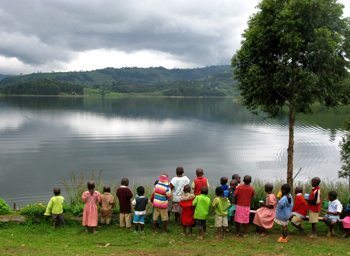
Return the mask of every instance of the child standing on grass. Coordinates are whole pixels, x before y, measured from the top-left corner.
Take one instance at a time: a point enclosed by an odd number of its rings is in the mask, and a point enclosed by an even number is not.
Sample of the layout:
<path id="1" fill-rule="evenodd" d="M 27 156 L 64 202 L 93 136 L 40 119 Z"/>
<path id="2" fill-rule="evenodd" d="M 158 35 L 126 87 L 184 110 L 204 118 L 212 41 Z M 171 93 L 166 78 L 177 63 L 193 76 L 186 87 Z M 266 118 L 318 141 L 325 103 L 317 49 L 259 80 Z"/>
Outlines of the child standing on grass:
<path id="1" fill-rule="evenodd" d="M 236 208 L 235 217 L 234 219 L 236 223 L 236 228 L 237 236 L 241 236 L 246 237 L 248 236 L 247 231 L 249 223 L 250 211 L 250 207 L 251 201 L 254 195 L 254 190 L 252 186 L 250 185 L 251 183 L 251 176 L 247 175 L 245 175 L 243 180 L 244 184 L 237 187 L 235 191 L 236 204 Z M 243 232 L 242 234 L 240 228 L 242 224 L 243 228 Z"/>
<path id="2" fill-rule="evenodd" d="M 224 196 L 227 197 L 228 197 L 229 192 L 228 189 L 229 191 L 229 186 L 227 185 L 228 181 L 228 178 L 226 177 L 221 177 L 220 181 L 221 187 L 222 188 L 224 192 Z"/>
<path id="3" fill-rule="evenodd" d="M 183 195 L 181 196 L 179 204 L 182 210 L 181 213 L 181 223 L 183 227 L 183 235 L 187 236 L 186 232 L 188 228 L 191 235 L 192 233 L 192 226 L 193 226 L 195 222 L 194 217 L 194 207 L 192 204 L 195 197 L 194 194 L 190 194 L 191 188 L 189 184 L 188 184 L 184 186 L 183 191 Z"/>
<path id="4" fill-rule="evenodd" d="M 201 194 L 201 190 L 203 187 L 207 187 L 209 190 L 209 183 L 207 178 L 205 176 L 204 178 L 204 173 L 203 169 L 199 168 L 197 169 L 196 170 L 196 174 L 197 178 L 195 179 L 194 180 L 192 184 L 192 188 L 196 196 Z"/>
<path id="5" fill-rule="evenodd" d="M 199 238 L 203 240 L 206 232 L 206 223 L 207 217 L 209 213 L 210 203 L 210 199 L 208 196 L 208 187 L 204 186 L 201 189 L 201 194 L 195 197 L 193 201 L 193 206 L 195 206 L 194 217 L 197 226 L 199 230 L 200 235 Z"/>
<path id="6" fill-rule="evenodd" d="M 312 189 L 311 193 L 310 193 L 308 201 L 309 215 L 309 223 L 311 223 L 312 227 L 312 234 L 308 237 L 313 238 L 317 237 L 317 233 L 316 224 L 317 224 L 319 220 L 319 216 L 321 209 L 321 193 L 320 188 L 319 186 L 321 181 L 319 177 L 313 177 L 311 181 Z"/>
<path id="7" fill-rule="evenodd" d="M 295 227 L 301 232 L 304 233 L 304 231 L 302 225 L 301 225 L 304 219 L 306 218 L 308 207 L 307 203 L 303 195 L 303 189 L 300 185 L 295 188 L 295 194 L 294 205 L 292 211 L 292 213 L 291 224 Z"/>
<path id="8" fill-rule="evenodd" d="M 171 191 L 169 183 L 169 179 L 167 175 L 163 174 L 159 176 L 159 178 L 158 183 L 155 185 L 154 189 L 153 208 L 154 206 L 153 215 L 153 224 L 154 231 L 156 231 L 158 223 L 158 218 L 160 217 L 162 221 L 163 226 L 163 230 L 164 232 L 168 232 L 168 212 L 167 212 L 169 200 L 171 200 Z"/>
<path id="9" fill-rule="evenodd" d="M 230 206 L 228 210 L 228 223 L 230 227 L 234 222 L 234 218 L 236 207 L 236 201 L 234 195 L 236 188 L 238 185 L 238 183 L 236 179 L 232 179 L 230 182 L 230 186 L 228 190 L 228 197 L 230 204 Z"/>
<path id="10" fill-rule="evenodd" d="M 328 196 L 329 204 L 327 213 L 324 217 L 324 220 L 328 227 L 328 230 L 327 237 L 335 236 L 334 226 L 340 221 L 340 214 L 342 213 L 343 207 L 339 200 L 337 198 L 337 192 L 335 191 L 329 191 Z"/>
<path id="11" fill-rule="evenodd" d="M 143 186 L 139 186 L 138 188 L 137 186 L 137 196 L 132 202 L 133 207 L 134 205 L 134 215 L 133 222 L 135 225 L 135 232 L 137 232 L 140 230 L 142 234 L 144 232 L 144 228 L 146 212 L 146 208 L 148 203 L 148 199 L 145 195 L 144 197 L 145 191 L 145 190 Z"/>
<path id="12" fill-rule="evenodd" d="M 346 238 L 350 237 L 350 199 L 349 202 L 345 211 L 346 215 L 346 216 L 342 221 L 342 222 L 344 233 L 343 237 Z"/>
<path id="13" fill-rule="evenodd" d="M 116 194 L 119 200 L 120 212 L 119 216 L 120 226 L 122 228 L 126 227 L 127 229 L 132 227 L 131 226 L 131 200 L 133 196 L 133 194 L 129 188 L 129 181 L 126 177 L 122 178 L 120 187 L 117 190 Z"/>
<path id="14" fill-rule="evenodd" d="M 228 209 L 230 205 L 228 198 L 224 196 L 224 191 L 222 187 L 217 187 L 215 191 L 216 196 L 212 202 L 212 206 L 215 210 L 215 226 L 217 229 L 217 238 L 222 238 L 224 237 L 224 233 L 228 228 L 228 219 L 227 217 L 228 213 Z"/>
<path id="15" fill-rule="evenodd" d="M 97 233 L 96 228 L 98 224 L 98 210 L 97 206 L 101 201 L 102 199 L 100 193 L 97 191 L 95 191 L 95 184 L 93 181 L 89 181 L 87 184 L 88 191 L 85 191 L 82 195 L 82 199 L 85 204 L 83 212 L 83 216 L 82 225 L 86 227 L 88 232 Z"/>
<path id="16" fill-rule="evenodd" d="M 53 192 L 55 196 L 51 198 L 47 206 L 46 210 L 44 214 L 46 216 L 52 216 L 53 224 L 55 228 L 63 226 L 64 224 L 63 209 L 64 197 L 60 195 L 62 193 L 61 192 L 60 188 L 55 188 L 54 187 Z"/>
<path id="17" fill-rule="evenodd" d="M 276 209 L 276 214 L 275 221 L 277 224 L 282 226 L 282 235 L 278 240 L 279 243 L 287 243 L 288 241 L 288 222 L 291 215 L 292 210 L 293 206 L 293 202 L 292 197 L 290 193 L 290 186 L 287 184 L 283 184 L 281 187 L 282 198 L 278 201 Z"/>
<path id="18" fill-rule="evenodd" d="M 111 221 L 112 217 L 113 209 L 115 205 L 114 198 L 112 194 L 111 193 L 110 194 L 111 190 L 109 186 L 104 186 L 103 189 L 103 193 L 101 196 L 102 202 L 101 200 L 100 219 L 100 223 L 109 225 Z"/>
<path id="19" fill-rule="evenodd" d="M 276 196 L 272 193 L 273 189 L 273 185 L 269 183 L 265 185 L 265 192 L 268 194 L 264 203 L 261 203 L 261 207 L 256 211 L 253 222 L 258 227 L 258 231 L 260 235 L 265 236 L 266 234 L 266 230 L 272 228 L 274 223 L 275 215 L 275 209 L 277 201 L 276 200 Z"/>

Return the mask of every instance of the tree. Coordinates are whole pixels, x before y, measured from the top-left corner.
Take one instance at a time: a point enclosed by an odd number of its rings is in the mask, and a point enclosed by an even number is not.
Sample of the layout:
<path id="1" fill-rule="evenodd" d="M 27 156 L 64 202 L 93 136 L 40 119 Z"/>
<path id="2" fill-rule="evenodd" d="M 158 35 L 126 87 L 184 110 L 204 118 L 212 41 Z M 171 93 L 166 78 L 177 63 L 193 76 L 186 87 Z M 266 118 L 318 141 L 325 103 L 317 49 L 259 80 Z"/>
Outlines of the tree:
<path id="1" fill-rule="evenodd" d="M 289 114 L 289 141 L 288 146 L 287 181 L 289 185 L 293 185 L 294 126 L 296 113 L 310 113 L 312 105 L 317 102 L 332 107 L 347 102 L 349 95 L 349 84 L 344 82 L 349 73 L 350 45 L 350 20 L 342 17 L 343 6 L 335 0 L 262 0 L 258 6 L 258 12 L 252 16 L 248 22 L 248 28 L 244 31 L 242 45 L 233 58 L 232 63 L 235 78 L 238 82 L 243 104 L 250 110 L 254 112 L 261 110 L 268 113 L 273 117 L 286 108 Z"/>
<path id="2" fill-rule="evenodd" d="M 343 164 L 340 171 L 338 173 L 340 178 L 347 178 L 349 183 L 349 192 L 350 190 L 350 119 L 347 123 L 347 130 L 345 134 L 342 138 L 342 141 L 340 142 L 341 154 L 341 159 L 343 163 Z"/>

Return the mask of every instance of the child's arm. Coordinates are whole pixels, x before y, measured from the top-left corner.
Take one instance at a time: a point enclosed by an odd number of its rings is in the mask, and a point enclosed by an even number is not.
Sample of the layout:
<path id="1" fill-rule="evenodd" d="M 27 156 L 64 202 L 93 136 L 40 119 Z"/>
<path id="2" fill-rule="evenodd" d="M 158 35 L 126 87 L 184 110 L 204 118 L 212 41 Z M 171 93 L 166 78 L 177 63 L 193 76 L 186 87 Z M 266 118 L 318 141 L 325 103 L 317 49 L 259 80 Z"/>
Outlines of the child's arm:
<path id="1" fill-rule="evenodd" d="M 198 200 L 198 196 L 196 197 L 195 198 L 192 203 L 193 206 L 196 206 Z"/>
<path id="2" fill-rule="evenodd" d="M 50 216 L 51 214 L 52 209 L 53 205 L 53 201 L 52 198 L 51 198 L 47 206 L 46 210 L 44 214 L 46 216 Z"/>

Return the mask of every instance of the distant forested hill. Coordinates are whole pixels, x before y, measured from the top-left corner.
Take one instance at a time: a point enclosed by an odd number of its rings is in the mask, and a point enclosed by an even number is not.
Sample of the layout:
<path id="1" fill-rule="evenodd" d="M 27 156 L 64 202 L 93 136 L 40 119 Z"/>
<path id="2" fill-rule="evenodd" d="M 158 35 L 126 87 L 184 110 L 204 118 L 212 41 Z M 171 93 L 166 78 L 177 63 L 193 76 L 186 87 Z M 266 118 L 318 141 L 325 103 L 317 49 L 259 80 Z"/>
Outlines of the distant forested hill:
<path id="1" fill-rule="evenodd" d="M 123 68 L 119 69 L 111 68 L 82 72 L 66 72 L 38 73 L 27 75 L 15 76 L 7 77 L 0 82 L 0 89 L 2 93 L 11 94 L 24 94 L 26 86 L 32 88 L 30 92 L 35 91 L 36 84 L 40 84 L 38 91 L 43 90 L 45 83 L 52 86 L 53 82 L 65 89 L 70 85 L 75 86 L 79 92 L 73 91 L 75 93 L 80 94 L 80 86 L 87 88 L 93 88 L 104 93 L 108 92 L 129 93 L 143 93 L 172 96 L 217 96 L 236 95 L 236 91 L 232 77 L 232 71 L 230 66 L 212 66 L 210 67 L 191 69 L 166 69 L 161 67 L 153 68 Z M 67 93 L 67 89 L 66 92 L 59 91 L 58 93 Z M 20 92 L 15 88 L 20 88 Z"/>
<path id="2" fill-rule="evenodd" d="M 0 74 L 0 81 L 7 77 L 7 75 L 4 75 Z"/>

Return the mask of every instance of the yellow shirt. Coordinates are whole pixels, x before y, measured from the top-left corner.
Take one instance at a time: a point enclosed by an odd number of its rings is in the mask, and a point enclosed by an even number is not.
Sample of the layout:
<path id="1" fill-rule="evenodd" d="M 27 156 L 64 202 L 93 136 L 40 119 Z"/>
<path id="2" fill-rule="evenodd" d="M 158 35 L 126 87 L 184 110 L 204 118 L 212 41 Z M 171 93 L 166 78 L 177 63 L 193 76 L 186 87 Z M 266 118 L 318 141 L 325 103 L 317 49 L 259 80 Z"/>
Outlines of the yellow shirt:
<path id="1" fill-rule="evenodd" d="M 55 196 L 51 198 L 48 204 L 45 212 L 44 215 L 49 216 L 52 214 L 62 214 L 63 212 L 63 207 L 64 197 L 62 196 Z"/>

